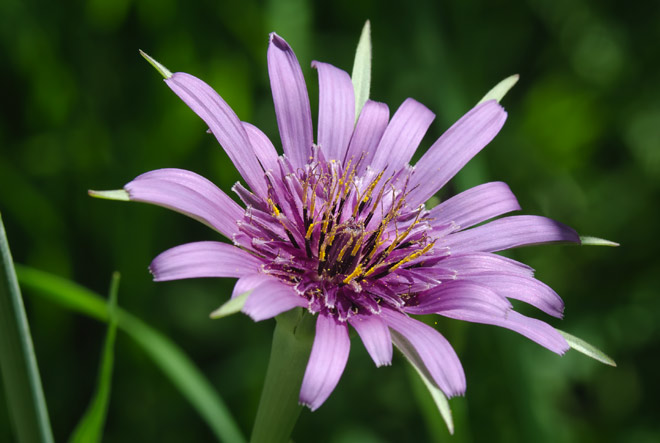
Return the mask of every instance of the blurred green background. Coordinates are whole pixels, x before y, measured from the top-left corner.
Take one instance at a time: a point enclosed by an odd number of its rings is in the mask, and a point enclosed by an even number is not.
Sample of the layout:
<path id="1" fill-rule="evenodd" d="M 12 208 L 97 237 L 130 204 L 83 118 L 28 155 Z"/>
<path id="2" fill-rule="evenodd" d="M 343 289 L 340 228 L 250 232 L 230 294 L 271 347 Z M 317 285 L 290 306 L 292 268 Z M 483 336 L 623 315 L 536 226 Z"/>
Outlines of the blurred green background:
<path id="1" fill-rule="evenodd" d="M 118 303 L 172 338 L 190 355 L 227 403 L 244 433 L 249 434 L 266 368 L 274 321 L 255 323 L 242 314 L 213 322 L 207 315 L 229 297 L 233 282 L 229 279 L 152 283 L 146 266 L 160 251 L 185 242 L 217 238 L 207 227 L 161 208 L 90 199 L 87 189 L 117 189 L 142 172 L 163 167 L 187 168 L 208 177 L 226 191 L 240 176 L 198 118 L 161 81 L 160 77 L 137 53 L 141 48 L 174 71 L 187 71 L 209 82 L 244 120 L 257 124 L 279 145 L 266 68 L 267 32 L 276 31 L 291 43 L 305 71 L 313 109 L 319 99 L 316 75 L 308 66 L 314 58 L 349 70 L 364 20 L 371 19 L 373 44 L 372 98 L 388 103 L 392 112 L 407 97 L 415 97 L 438 115 L 420 149 L 423 150 L 500 79 L 517 72 L 522 79 L 503 101 L 510 117 L 500 135 L 443 192 L 443 197 L 484 181 L 505 180 L 517 195 L 525 213 L 549 216 L 572 226 L 582 233 L 621 242 L 620 249 L 552 246 L 515 250 L 510 255 L 537 268 L 537 277 L 551 286 L 566 300 L 565 320 L 555 322 L 539 312 L 527 311 L 602 348 L 618 362 L 618 368 L 606 367 L 573 351 L 561 358 L 509 331 L 439 319 L 437 326 L 457 349 L 468 379 L 467 397 L 452 400 L 457 430 L 452 439 L 400 355 L 391 367 L 376 369 L 357 339 L 344 375 L 335 392 L 317 413 L 303 412 L 292 438 L 300 442 L 406 442 L 429 441 L 476 442 L 656 442 L 660 438 L 658 369 L 660 300 L 659 236 L 660 150 L 660 3 L 572 0 L 397 2 L 387 0 L 316 2 L 301 0 L 268 1 L 88 0 L 83 1 L 3 0 L 0 4 L 1 83 L 0 156 L 0 205 L 15 261 L 74 280 L 104 295 L 114 269 L 123 274 Z M 67 439 L 94 391 L 105 325 L 64 309 L 25 290 L 24 295 L 56 441 Z M 133 342 L 120 332 L 105 441 L 212 441 L 214 436 L 200 416 Z M 0 441 L 13 441 L 5 401 L 0 402 Z"/>

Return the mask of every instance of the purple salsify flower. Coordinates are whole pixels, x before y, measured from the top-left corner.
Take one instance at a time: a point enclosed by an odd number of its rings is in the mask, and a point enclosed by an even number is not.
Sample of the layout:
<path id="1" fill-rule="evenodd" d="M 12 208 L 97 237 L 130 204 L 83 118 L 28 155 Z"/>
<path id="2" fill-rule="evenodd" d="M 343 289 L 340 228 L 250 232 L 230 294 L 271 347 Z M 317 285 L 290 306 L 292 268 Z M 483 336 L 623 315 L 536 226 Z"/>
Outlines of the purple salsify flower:
<path id="1" fill-rule="evenodd" d="M 562 317 L 563 301 L 552 289 L 534 278 L 532 268 L 493 252 L 531 244 L 581 241 L 572 228 L 540 216 L 508 216 L 474 227 L 478 224 L 521 208 L 508 186 L 501 182 L 486 183 L 463 192 L 429 210 L 423 205 L 498 133 L 508 115 L 495 99 L 477 105 L 442 135 L 413 167 L 408 164 L 435 115 L 419 102 L 407 98 L 390 119 L 388 105 L 368 100 L 357 119 L 353 85 L 347 73 L 331 65 L 314 61 L 312 65 L 318 72 L 320 93 L 317 144 L 314 140 L 310 104 L 301 68 L 293 51 L 282 38 L 272 33 L 268 50 L 268 68 L 283 151 L 279 157 L 271 141 L 257 128 L 242 121 L 211 87 L 187 73 L 174 73 L 165 80 L 168 86 L 205 121 L 250 188 L 238 183 L 232 188 L 245 205 L 239 205 L 208 180 L 190 171 L 165 168 L 143 174 L 124 186 L 130 200 L 162 205 L 201 221 L 234 242 L 197 242 L 177 246 L 157 256 L 149 267 L 156 281 L 206 277 L 238 277 L 232 298 L 250 291 L 241 310 L 258 322 L 300 306 L 317 316 L 315 337 L 300 393 L 300 401 L 314 411 L 327 399 L 339 381 L 349 354 L 349 325 L 354 328 L 377 366 L 391 364 L 393 343 L 448 397 L 465 392 L 465 375 L 455 351 L 438 331 L 408 315 L 433 313 L 470 322 L 492 324 L 513 330 L 561 355 L 569 348 L 563 336 L 547 323 L 515 313 L 508 299 L 522 300 L 555 317 Z"/>

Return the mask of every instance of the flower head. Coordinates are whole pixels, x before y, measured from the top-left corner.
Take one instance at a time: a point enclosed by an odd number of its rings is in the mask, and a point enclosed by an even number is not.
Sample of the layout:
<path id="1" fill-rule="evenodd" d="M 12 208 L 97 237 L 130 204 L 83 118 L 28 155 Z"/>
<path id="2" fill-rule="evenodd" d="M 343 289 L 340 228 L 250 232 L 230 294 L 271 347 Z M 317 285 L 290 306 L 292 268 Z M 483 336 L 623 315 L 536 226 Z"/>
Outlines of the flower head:
<path id="1" fill-rule="evenodd" d="M 566 341 L 550 324 L 515 313 L 508 299 L 520 299 L 557 318 L 562 316 L 563 302 L 553 290 L 534 278 L 531 267 L 493 253 L 524 245 L 552 242 L 580 242 L 576 232 L 563 224 L 538 216 L 510 216 L 480 224 L 520 208 L 508 186 L 501 182 L 486 183 L 459 194 L 430 209 L 424 204 L 500 131 L 507 114 L 495 99 L 479 104 L 462 117 L 430 147 L 415 166 L 408 165 L 435 115 L 418 101 L 407 98 L 390 119 L 388 106 L 368 100 L 356 119 L 354 89 L 349 74 L 329 64 L 316 62 L 311 65 L 318 71 L 320 96 L 317 138 L 314 142 L 310 105 L 302 71 L 293 51 L 283 39 L 272 33 L 268 50 L 268 68 L 283 151 L 279 156 L 269 138 L 253 125 L 243 122 L 211 87 L 187 73 L 167 73 L 166 84 L 206 123 L 245 180 L 232 188 L 243 203 L 242 207 L 206 179 L 188 170 L 164 169 L 145 173 L 124 186 L 129 199 L 165 206 L 203 222 L 233 242 L 196 242 L 175 247 L 157 256 L 149 267 L 157 281 L 204 277 L 238 277 L 232 298 L 250 292 L 241 310 L 258 322 L 299 306 L 317 316 L 315 338 L 300 392 L 300 401 L 314 410 L 326 400 L 340 379 L 349 354 L 349 326 L 354 328 L 377 366 L 391 364 L 393 343 L 448 397 L 465 392 L 465 376 L 457 355 L 442 334 L 409 315 L 435 313 L 447 317 L 509 328 L 560 354 L 569 349 Z"/>

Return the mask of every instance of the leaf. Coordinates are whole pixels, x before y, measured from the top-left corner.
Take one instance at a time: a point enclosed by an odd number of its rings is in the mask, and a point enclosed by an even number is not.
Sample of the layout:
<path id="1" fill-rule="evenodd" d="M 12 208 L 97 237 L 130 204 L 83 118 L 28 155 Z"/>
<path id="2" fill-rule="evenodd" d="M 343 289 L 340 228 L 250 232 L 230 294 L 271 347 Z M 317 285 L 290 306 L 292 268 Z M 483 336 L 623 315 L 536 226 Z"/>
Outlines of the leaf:
<path id="1" fill-rule="evenodd" d="M 560 330 L 558 331 L 566 340 L 571 348 L 607 365 L 615 367 L 617 366 L 614 360 L 612 359 L 603 352 L 587 342 L 568 333 Z"/>
<path id="2" fill-rule="evenodd" d="M 245 441 L 235 421 L 223 401 L 210 383 L 184 352 L 168 338 L 133 315 L 117 307 L 117 326 L 135 341 L 179 390 L 205 420 L 220 441 L 241 443 Z M 59 305 L 99 320 L 107 322 L 110 317 L 107 305 L 101 296 L 66 279 L 41 271 L 23 266 L 17 266 L 19 282 L 27 288 Z"/>
<path id="3" fill-rule="evenodd" d="M 116 313 L 118 289 L 120 277 L 118 272 L 114 272 L 112 279 L 108 302 L 109 324 L 101 359 L 96 390 L 95 394 L 87 410 L 74 431 L 69 441 L 72 443 L 82 443 L 101 442 L 110 398 L 112 376 L 114 361 L 114 348 L 117 326 L 117 317 Z"/>
<path id="4" fill-rule="evenodd" d="M 229 300 L 221 306 L 210 314 L 210 318 L 215 319 L 221 318 L 237 313 L 241 311 L 248 297 L 252 291 L 247 291 Z"/>
<path id="5" fill-rule="evenodd" d="M 620 246 L 619 243 L 596 237 L 588 236 L 580 236 L 581 245 L 586 246 L 601 246 L 616 247 Z"/>
<path id="6" fill-rule="evenodd" d="M 453 435 L 454 427 L 451 411 L 447 398 L 441 390 L 431 381 L 430 376 L 427 372 L 423 362 L 410 342 L 398 332 L 391 330 L 392 341 L 406 358 L 416 371 L 431 395 L 431 396 L 448 428 L 449 432 Z"/>
<path id="7" fill-rule="evenodd" d="M 499 103 L 502 99 L 508 92 L 519 80 L 519 75 L 515 74 L 508 77 L 501 81 L 486 94 L 477 104 L 480 104 L 486 101 L 493 100 L 497 100 Z"/>
<path id="8" fill-rule="evenodd" d="M 128 192 L 122 189 L 117 190 L 103 191 L 88 190 L 88 194 L 91 196 L 97 198 L 112 200 L 124 201 L 128 201 L 130 200 Z"/>
<path id="9" fill-rule="evenodd" d="M 171 78 L 173 74 L 163 65 L 151 57 L 143 51 L 139 50 L 140 55 L 148 61 L 165 79 Z"/>
<path id="10" fill-rule="evenodd" d="M 13 423 L 16 440 L 23 442 L 36 442 L 49 443 L 53 442 L 53 437 L 28 322 L 2 219 L 0 215 L 0 370 L 3 379 L 9 414 Z"/>
<path id="11" fill-rule="evenodd" d="M 355 55 L 354 64 L 351 77 L 355 93 L 355 103 L 356 107 L 355 118 L 357 120 L 362 109 L 369 97 L 370 91 L 371 72 L 372 52 L 372 48 L 370 32 L 370 22 L 367 20 L 362 30 Z"/>
<path id="12" fill-rule="evenodd" d="M 444 393 L 429 380 L 418 367 L 409 360 L 411 364 L 428 390 L 437 408 L 446 424 L 450 434 L 454 434 L 454 427 L 452 414 L 448 400 Z"/>

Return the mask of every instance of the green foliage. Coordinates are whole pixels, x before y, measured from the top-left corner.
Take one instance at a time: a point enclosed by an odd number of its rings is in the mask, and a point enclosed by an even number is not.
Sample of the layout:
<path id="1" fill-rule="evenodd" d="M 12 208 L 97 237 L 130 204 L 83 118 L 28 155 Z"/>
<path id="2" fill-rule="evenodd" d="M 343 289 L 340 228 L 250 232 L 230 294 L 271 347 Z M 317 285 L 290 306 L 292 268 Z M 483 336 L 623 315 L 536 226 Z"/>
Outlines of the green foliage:
<path id="1" fill-rule="evenodd" d="M 209 426 L 220 440 L 231 442 L 240 442 L 244 441 L 238 428 L 222 400 L 208 381 L 181 349 L 160 333 L 129 313 L 111 303 L 109 307 L 100 296 L 67 280 L 36 270 L 19 266 L 19 279 L 22 284 L 54 302 L 72 310 L 111 324 L 110 331 L 113 322 L 133 339 L 190 402 L 206 420 Z M 104 366 L 111 364 L 105 358 L 102 377 L 110 377 L 104 372 L 109 370 Z M 94 402 L 91 409 L 102 408 L 95 403 L 108 400 L 103 398 Z M 99 389 L 110 389 L 104 385 L 110 381 L 104 378 Z M 100 414 L 93 419 L 100 420 L 101 411 L 94 410 L 91 414 Z M 80 430 L 81 437 L 88 430 Z M 108 394 L 100 393 L 96 398 Z"/>
<path id="2" fill-rule="evenodd" d="M 0 215 L 0 367 L 8 404 L 17 441 L 29 443 L 34 442 L 48 443 L 53 441 L 46 404 L 41 384 L 29 326 L 15 272 L 2 217 Z"/>
<path id="3" fill-rule="evenodd" d="M 114 273 L 109 293 L 108 306 L 109 323 L 99 369 L 98 379 L 95 393 L 91 403 L 75 429 L 69 441 L 71 443 L 92 443 L 102 441 L 103 429 L 105 424 L 110 397 L 114 359 L 114 349 L 117 327 L 117 304 L 118 290 L 120 277 L 118 273 Z"/>

